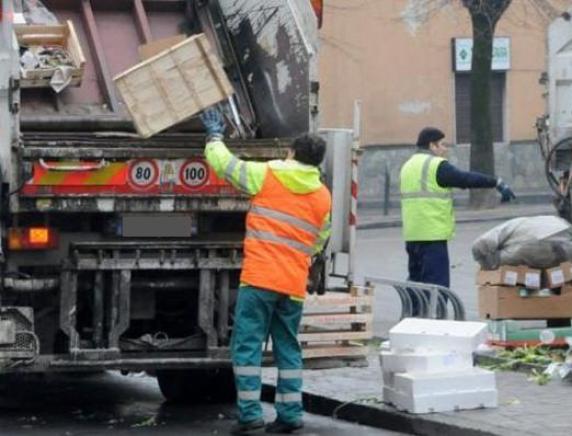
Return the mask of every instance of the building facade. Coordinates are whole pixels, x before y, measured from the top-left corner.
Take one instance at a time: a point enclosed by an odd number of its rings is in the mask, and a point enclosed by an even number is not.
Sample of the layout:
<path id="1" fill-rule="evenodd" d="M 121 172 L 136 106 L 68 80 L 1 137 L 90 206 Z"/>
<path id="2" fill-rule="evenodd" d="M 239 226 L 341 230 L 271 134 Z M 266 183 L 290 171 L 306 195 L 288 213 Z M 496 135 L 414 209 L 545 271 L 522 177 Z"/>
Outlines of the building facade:
<path id="1" fill-rule="evenodd" d="M 470 55 L 472 32 L 470 16 L 459 0 L 325 0 L 324 23 L 321 33 L 320 77 L 322 126 L 352 126 L 353 100 L 362 99 L 362 142 L 369 156 L 362 166 L 362 197 L 380 197 L 382 171 L 391 171 L 392 193 L 396 190 L 395 181 L 402 162 L 409 156 L 419 130 L 428 125 L 439 127 L 446 133 L 448 141 L 457 145 L 452 151 L 451 161 L 462 167 L 468 168 L 470 132 Z M 541 158 L 535 142 L 536 132 L 534 126 L 537 117 L 544 113 L 544 88 L 538 81 L 545 70 L 546 28 L 559 11 L 567 10 L 572 1 L 551 0 L 552 9 L 540 9 L 534 0 L 514 0 L 497 25 L 491 87 L 491 103 L 497 172 L 521 189 L 547 191 Z"/>

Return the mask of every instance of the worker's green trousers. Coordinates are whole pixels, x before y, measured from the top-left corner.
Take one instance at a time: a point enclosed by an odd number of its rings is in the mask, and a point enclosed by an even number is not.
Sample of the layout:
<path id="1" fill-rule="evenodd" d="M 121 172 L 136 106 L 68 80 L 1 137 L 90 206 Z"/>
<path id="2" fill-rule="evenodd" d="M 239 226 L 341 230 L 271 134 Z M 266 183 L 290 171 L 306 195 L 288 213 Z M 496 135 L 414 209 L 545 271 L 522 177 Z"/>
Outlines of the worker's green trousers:
<path id="1" fill-rule="evenodd" d="M 286 295 L 249 286 L 242 286 L 239 290 L 235 313 L 231 349 L 237 392 L 237 400 L 240 422 L 246 423 L 261 419 L 263 415 L 260 403 L 262 348 L 269 335 L 272 339 L 273 354 L 278 370 L 278 377 L 275 401 L 277 419 L 286 423 L 298 423 L 302 418 L 302 359 L 301 348 L 297 338 L 298 330 L 302 314 L 303 303 L 291 299 Z"/>

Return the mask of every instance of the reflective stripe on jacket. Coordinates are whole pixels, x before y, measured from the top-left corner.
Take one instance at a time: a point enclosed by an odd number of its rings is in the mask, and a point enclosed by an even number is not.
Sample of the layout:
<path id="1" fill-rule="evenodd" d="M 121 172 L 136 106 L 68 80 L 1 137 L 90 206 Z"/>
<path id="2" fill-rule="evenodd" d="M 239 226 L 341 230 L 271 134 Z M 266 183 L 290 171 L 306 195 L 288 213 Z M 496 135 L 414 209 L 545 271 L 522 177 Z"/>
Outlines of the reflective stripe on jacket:
<path id="1" fill-rule="evenodd" d="M 322 188 L 319 169 L 313 166 L 303 164 L 294 160 L 275 160 L 268 162 L 247 161 L 239 159 L 233 155 L 223 142 L 219 140 L 208 142 L 205 149 L 205 156 L 207 161 L 219 177 L 223 177 L 238 189 L 251 196 L 257 195 L 261 190 L 266 179 L 267 172 L 271 169 L 280 183 L 292 193 L 299 194 L 309 194 Z M 330 215 L 328 212 L 321 225 L 321 233 L 313 248 L 314 254 L 321 252 L 331 232 L 330 223 Z"/>
<path id="2" fill-rule="evenodd" d="M 305 298 L 310 259 L 331 208 L 331 199 L 329 191 L 323 185 L 315 191 L 303 194 L 294 193 L 281 183 L 276 176 L 271 166 L 267 172 L 260 192 L 253 197 L 251 208 L 247 216 L 243 268 L 240 281 L 253 286 L 275 291 L 299 298 Z"/>
<path id="3" fill-rule="evenodd" d="M 415 153 L 403 166 L 400 173 L 401 208 L 403 227 L 403 236 L 406 241 L 428 241 L 449 240 L 454 236 L 455 226 L 452 191 L 450 188 L 443 188 L 437 184 L 437 170 L 439 166 L 445 159 L 426 153 Z"/>

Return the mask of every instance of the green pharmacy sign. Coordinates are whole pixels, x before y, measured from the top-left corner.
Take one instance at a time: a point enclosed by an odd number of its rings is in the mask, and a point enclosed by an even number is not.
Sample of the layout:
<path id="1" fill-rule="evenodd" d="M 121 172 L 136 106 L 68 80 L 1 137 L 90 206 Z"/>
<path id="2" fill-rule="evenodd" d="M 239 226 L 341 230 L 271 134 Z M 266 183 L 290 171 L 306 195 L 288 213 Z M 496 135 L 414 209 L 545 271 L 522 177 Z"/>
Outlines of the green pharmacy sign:
<path id="1" fill-rule="evenodd" d="M 453 55 L 454 69 L 456 72 L 471 71 L 473 40 L 470 38 L 455 38 L 453 42 Z M 510 58 L 511 54 L 510 49 L 510 38 L 506 37 L 496 37 L 493 42 L 492 59 L 492 70 L 497 71 L 506 71 L 510 69 Z"/>

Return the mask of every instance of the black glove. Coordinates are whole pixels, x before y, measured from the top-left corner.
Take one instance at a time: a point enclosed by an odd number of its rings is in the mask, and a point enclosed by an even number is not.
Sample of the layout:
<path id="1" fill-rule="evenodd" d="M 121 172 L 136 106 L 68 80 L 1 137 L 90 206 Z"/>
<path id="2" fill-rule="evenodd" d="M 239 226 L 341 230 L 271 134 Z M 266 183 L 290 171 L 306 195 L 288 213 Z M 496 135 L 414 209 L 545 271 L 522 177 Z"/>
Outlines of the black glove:
<path id="1" fill-rule="evenodd" d="M 325 294 L 325 279 L 324 275 L 325 271 L 325 257 L 321 254 L 313 256 L 311 265 L 309 271 L 307 290 L 309 294 L 316 294 L 321 295 Z"/>
<path id="2" fill-rule="evenodd" d="M 497 180 L 497 184 L 496 188 L 497 190 L 501 195 L 501 202 L 504 203 L 509 202 L 516 199 L 515 195 L 508 185 L 500 178 Z"/>

